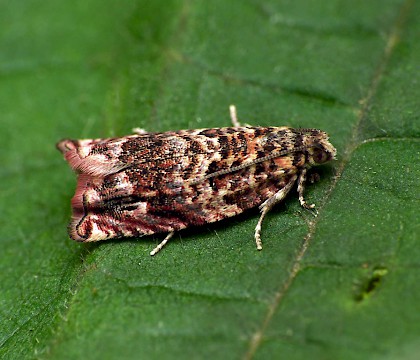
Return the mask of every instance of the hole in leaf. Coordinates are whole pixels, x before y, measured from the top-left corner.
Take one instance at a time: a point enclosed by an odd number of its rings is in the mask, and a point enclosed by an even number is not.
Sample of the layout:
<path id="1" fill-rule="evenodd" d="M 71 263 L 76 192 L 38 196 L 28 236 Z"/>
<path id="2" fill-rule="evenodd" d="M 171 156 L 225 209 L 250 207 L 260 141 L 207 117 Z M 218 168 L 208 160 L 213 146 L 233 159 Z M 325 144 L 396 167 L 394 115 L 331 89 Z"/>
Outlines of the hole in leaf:
<path id="1" fill-rule="evenodd" d="M 356 302 L 360 302 L 371 296 L 378 288 L 381 285 L 382 279 L 388 273 L 388 269 L 384 267 L 378 267 L 373 269 L 372 273 L 370 274 L 369 278 L 363 280 L 362 284 L 358 288 L 355 298 Z"/>

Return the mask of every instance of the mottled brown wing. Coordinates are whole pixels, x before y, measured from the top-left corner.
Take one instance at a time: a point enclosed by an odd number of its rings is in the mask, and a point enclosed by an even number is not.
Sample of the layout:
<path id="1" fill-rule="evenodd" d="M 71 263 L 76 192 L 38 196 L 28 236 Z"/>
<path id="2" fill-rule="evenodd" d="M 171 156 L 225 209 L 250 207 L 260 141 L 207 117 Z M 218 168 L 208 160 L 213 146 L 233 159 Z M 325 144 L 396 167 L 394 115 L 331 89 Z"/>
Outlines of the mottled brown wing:
<path id="1" fill-rule="evenodd" d="M 301 162 L 295 155 L 276 158 L 256 164 L 246 166 L 240 170 L 229 172 L 229 168 L 236 168 L 244 164 L 251 164 L 255 160 L 280 149 L 282 145 L 276 145 L 276 139 L 285 136 L 284 132 L 292 130 L 281 128 L 224 128 L 189 131 L 159 135 L 147 140 L 149 159 L 145 158 L 146 144 L 139 144 L 140 138 L 131 139 L 129 151 L 115 154 L 113 160 L 115 170 L 123 164 L 122 169 L 106 175 L 91 175 L 89 171 L 82 171 L 92 166 L 75 166 L 81 172 L 79 176 L 77 190 L 72 202 L 73 208 L 73 218 L 70 228 L 71 237 L 80 241 L 95 241 L 125 236 L 134 236 L 179 230 L 190 226 L 213 222 L 236 215 L 247 209 L 258 205 L 272 196 L 287 183 L 297 171 L 294 161 Z M 207 176 L 221 170 L 228 170 L 225 174 L 207 178 Z M 87 161 L 92 162 L 96 153 L 93 147 Z M 99 155 L 112 154 L 103 148 L 104 143 Z"/>

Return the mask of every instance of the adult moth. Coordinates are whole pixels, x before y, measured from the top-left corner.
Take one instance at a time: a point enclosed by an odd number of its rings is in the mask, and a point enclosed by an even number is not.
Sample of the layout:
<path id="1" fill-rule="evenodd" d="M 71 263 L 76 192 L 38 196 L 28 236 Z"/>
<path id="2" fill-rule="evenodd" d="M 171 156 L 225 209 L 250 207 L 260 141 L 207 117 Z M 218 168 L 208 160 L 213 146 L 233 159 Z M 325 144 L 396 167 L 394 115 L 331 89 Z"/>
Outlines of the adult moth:
<path id="1" fill-rule="evenodd" d="M 139 129 L 132 135 L 116 138 L 74 140 L 64 139 L 56 145 L 78 177 L 76 192 L 72 200 L 73 215 L 69 228 L 69 236 L 76 241 L 89 242 L 126 237 L 137 237 L 159 233 L 167 233 L 166 237 L 150 254 L 155 255 L 178 230 L 214 222 L 237 215 L 259 205 L 261 214 L 255 230 L 256 249 L 262 250 L 261 227 L 264 218 L 273 206 L 283 200 L 296 183 L 300 204 L 307 209 L 315 206 L 306 204 L 303 193 L 308 168 L 335 159 L 336 151 L 325 132 L 315 129 L 296 129 L 288 127 L 269 127 L 241 126 L 237 120 L 235 106 L 230 106 L 233 127 L 172 131 L 160 133 L 147 133 Z"/>

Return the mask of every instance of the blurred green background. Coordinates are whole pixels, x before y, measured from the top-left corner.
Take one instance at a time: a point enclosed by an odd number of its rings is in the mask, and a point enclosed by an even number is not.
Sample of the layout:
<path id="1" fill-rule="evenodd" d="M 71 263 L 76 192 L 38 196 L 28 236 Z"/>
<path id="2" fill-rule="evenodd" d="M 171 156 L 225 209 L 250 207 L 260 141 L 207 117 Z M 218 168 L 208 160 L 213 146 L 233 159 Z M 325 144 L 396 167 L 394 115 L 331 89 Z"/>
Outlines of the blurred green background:
<path id="1" fill-rule="evenodd" d="M 420 352 L 419 176 L 420 172 L 420 3 L 413 0 L 330 1 L 292 0 L 191 0 L 79 1 L 0 1 L 0 167 L 0 358 L 5 359 L 309 359 L 417 359 Z M 319 169 L 322 181 L 307 188 L 307 200 L 318 204 L 319 216 L 315 218 L 299 206 L 295 193 L 269 214 L 263 228 L 264 251 L 256 252 L 252 233 L 258 218 L 257 209 L 224 222 L 182 232 L 154 259 L 147 254 L 163 237 L 157 236 L 87 245 L 75 243 L 67 237 L 66 227 L 71 215 L 70 203 L 76 180 L 54 144 L 62 138 L 124 136 L 134 127 L 157 131 L 230 125 L 228 106 L 236 103 L 241 121 L 254 125 L 312 127 L 327 131 L 338 150 L 338 160 Z"/>

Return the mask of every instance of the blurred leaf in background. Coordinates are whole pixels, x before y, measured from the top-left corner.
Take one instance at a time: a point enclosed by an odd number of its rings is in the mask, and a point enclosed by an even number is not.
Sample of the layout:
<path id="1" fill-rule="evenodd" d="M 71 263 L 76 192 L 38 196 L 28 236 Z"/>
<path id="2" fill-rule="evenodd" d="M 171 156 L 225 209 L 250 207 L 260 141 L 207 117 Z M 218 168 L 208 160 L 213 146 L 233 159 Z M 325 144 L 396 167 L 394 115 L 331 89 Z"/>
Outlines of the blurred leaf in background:
<path id="1" fill-rule="evenodd" d="M 220 1 L 137 0 L 132 2 L 24 0 L 0 3 L 0 135 L 1 139 L 0 266 L 0 357 L 6 359 L 172 359 L 176 358 L 269 359 L 415 359 L 420 351 L 419 223 L 420 87 L 420 3 L 413 0 L 331 1 Z M 318 205 L 319 216 L 315 218 L 299 206 L 295 193 L 270 213 L 263 227 L 264 251 L 256 252 L 252 233 L 259 215 L 257 210 L 226 221 L 180 232 L 160 254 L 152 259 L 148 253 L 162 237 L 112 241 L 89 245 L 72 242 L 65 233 L 76 179 L 53 146 L 61 138 L 124 136 L 137 126 L 153 131 L 229 126 L 228 105 L 237 105 L 241 121 L 254 125 L 312 127 L 327 131 L 338 150 L 338 161 L 319 169 L 322 181 L 308 188 L 307 198 Z"/>

